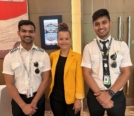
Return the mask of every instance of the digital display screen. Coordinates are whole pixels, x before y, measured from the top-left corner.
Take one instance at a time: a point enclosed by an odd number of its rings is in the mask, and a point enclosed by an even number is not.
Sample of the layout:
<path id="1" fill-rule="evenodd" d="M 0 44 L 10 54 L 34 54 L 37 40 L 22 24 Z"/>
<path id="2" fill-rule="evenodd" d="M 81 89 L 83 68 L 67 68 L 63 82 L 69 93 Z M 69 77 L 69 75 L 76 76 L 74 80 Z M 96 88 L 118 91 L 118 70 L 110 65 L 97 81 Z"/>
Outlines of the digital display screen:
<path id="1" fill-rule="evenodd" d="M 41 41 L 41 47 L 45 49 L 59 49 L 59 46 L 57 46 L 57 36 L 58 28 L 58 24 L 62 22 L 62 16 L 60 15 L 54 15 L 50 16 L 39 16 L 40 23 L 40 27 Z"/>
<path id="2" fill-rule="evenodd" d="M 57 38 L 58 24 L 58 20 L 57 19 L 54 19 L 50 20 L 44 20 L 44 29 L 45 43 L 47 45 L 57 45 Z"/>

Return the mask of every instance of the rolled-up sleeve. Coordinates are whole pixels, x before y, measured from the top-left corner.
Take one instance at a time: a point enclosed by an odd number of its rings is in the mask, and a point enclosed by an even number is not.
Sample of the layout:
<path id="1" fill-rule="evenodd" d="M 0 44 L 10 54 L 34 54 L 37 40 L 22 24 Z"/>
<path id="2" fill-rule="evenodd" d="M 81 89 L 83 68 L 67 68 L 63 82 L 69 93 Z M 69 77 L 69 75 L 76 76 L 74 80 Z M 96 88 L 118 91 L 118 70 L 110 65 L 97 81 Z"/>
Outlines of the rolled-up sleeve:
<path id="1" fill-rule="evenodd" d="M 83 99 L 85 97 L 84 92 L 84 80 L 82 72 L 81 63 L 82 58 L 80 54 L 78 57 L 77 55 L 77 60 L 76 73 L 76 90 L 75 97 L 78 99 Z"/>

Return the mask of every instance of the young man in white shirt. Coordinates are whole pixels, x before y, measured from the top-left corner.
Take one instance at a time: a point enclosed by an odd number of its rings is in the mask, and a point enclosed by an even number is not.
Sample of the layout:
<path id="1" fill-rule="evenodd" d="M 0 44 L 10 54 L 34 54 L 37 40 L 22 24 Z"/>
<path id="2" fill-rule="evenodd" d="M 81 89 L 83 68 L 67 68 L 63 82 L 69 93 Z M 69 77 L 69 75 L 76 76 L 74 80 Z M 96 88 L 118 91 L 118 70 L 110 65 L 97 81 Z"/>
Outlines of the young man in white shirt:
<path id="1" fill-rule="evenodd" d="M 100 9 L 94 13 L 92 17 L 93 21 L 93 27 L 95 32 L 97 36 L 93 41 L 86 45 L 84 49 L 82 62 L 81 66 L 83 67 L 83 72 L 85 80 L 90 89 L 88 92 L 87 97 L 87 102 L 90 114 L 90 116 L 103 116 L 106 109 L 108 116 L 125 116 L 126 100 L 122 90 L 124 86 L 129 78 L 130 74 L 130 66 L 132 65 L 131 61 L 128 47 L 126 43 L 122 41 L 118 41 L 113 38 L 110 34 L 110 28 L 112 24 L 111 20 L 110 19 L 109 12 L 105 9 Z"/>
<path id="2" fill-rule="evenodd" d="M 21 40 L 21 43 L 19 47 L 13 49 L 5 56 L 3 66 L 3 71 L 5 79 L 5 81 L 8 91 L 12 98 L 12 103 L 11 101 L 12 106 L 12 110 L 13 116 L 44 116 L 45 108 L 45 98 L 44 93 L 47 86 L 49 82 L 50 74 L 50 63 L 48 54 L 42 49 L 35 46 L 33 42 L 35 37 L 35 26 L 33 22 L 28 20 L 21 20 L 18 25 L 18 34 Z"/>

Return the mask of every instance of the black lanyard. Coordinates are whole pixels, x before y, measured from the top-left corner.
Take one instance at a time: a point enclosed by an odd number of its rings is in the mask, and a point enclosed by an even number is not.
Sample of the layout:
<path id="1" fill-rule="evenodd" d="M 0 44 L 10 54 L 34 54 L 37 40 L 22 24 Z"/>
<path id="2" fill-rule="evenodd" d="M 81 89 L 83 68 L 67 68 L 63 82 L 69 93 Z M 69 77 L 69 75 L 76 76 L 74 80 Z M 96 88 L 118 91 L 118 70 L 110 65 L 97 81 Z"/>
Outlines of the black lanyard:
<path id="1" fill-rule="evenodd" d="M 109 43 L 108 48 L 106 51 L 103 50 L 100 45 L 98 40 L 96 40 L 97 43 L 102 55 L 103 60 L 102 60 L 103 74 L 103 79 L 104 85 L 107 89 L 108 88 L 111 86 L 111 79 L 110 75 L 109 62 L 109 52 L 111 45 L 112 41 L 112 37 Z M 106 48 L 106 42 L 103 46 L 104 49 L 104 45 Z"/>

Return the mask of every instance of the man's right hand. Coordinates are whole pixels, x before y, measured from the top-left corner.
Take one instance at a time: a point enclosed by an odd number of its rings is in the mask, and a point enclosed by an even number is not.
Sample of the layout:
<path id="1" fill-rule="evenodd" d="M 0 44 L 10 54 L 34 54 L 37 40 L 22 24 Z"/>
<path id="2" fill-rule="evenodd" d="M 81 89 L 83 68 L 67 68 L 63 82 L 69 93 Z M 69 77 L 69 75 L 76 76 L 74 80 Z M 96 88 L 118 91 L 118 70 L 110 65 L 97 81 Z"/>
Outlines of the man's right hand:
<path id="1" fill-rule="evenodd" d="M 31 104 L 26 104 L 21 107 L 21 108 L 25 115 L 33 115 L 36 111 L 37 110 L 33 108 Z"/>

